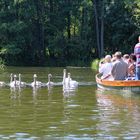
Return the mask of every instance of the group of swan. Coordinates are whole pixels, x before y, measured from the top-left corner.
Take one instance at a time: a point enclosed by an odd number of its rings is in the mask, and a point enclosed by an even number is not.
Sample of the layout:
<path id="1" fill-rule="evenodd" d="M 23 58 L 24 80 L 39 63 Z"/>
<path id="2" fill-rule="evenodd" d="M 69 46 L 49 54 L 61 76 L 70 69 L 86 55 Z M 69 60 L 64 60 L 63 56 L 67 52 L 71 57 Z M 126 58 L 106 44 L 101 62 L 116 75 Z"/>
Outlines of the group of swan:
<path id="1" fill-rule="evenodd" d="M 33 76 L 33 82 L 31 84 L 32 87 L 36 87 L 47 86 L 53 86 L 54 84 L 55 83 L 50 81 L 52 80 L 50 80 L 52 76 L 52 74 L 48 74 L 48 82 L 46 83 L 45 84 L 39 81 L 37 81 L 37 75 L 35 73 Z"/>
<path id="2" fill-rule="evenodd" d="M 43 83 L 39 81 L 37 81 L 37 74 L 34 74 L 33 77 L 33 82 L 29 84 L 25 83 L 27 82 L 22 82 L 21 79 L 21 74 L 18 75 L 18 79 L 19 78 L 17 81 L 17 75 L 15 75 L 11 74 L 10 77 L 10 81 L 9 86 L 12 87 L 23 87 L 27 86 L 36 87 L 47 86 L 51 86 L 55 83 L 51 82 L 50 78 L 53 76 L 50 74 L 48 74 L 48 82 L 47 83 Z"/>
<path id="3" fill-rule="evenodd" d="M 46 86 L 50 87 L 55 85 L 55 83 L 51 81 L 51 79 L 52 75 L 50 74 L 48 74 L 48 82 L 46 83 L 42 83 L 42 82 L 37 80 L 37 74 L 34 74 L 33 77 L 33 82 L 29 83 L 31 84 L 27 84 L 27 83 L 22 81 L 21 78 L 21 74 L 18 75 L 18 81 L 17 79 L 17 75 L 15 74 L 13 75 L 12 73 L 10 76 L 10 83 L 8 84 L 11 88 L 14 87 L 26 87 L 24 86 L 39 87 Z M 66 69 L 64 69 L 63 72 L 63 82 L 62 80 L 61 85 L 63 85 L 63 89 L 69 89 L 67 90 L 72 89 L 73 89 L 77 88 L 78 84 L 78 82 L 74 80 L 72 80 L 71 75 L 69 72 L 67 76 Z M 4 86 L 7 84 L 4 82 L 0 82 L 0 86 Z"/>
<path id="4" fill-rule="evenodd" d="M 19 79 L 17 81 L 16 77 L 17 79 L 17 75 L 12 76 L 14 75 L 12 73 L 10 76 L 10 81 L 9 86 L 11 87 L 15 87 L 19 86 L 22 87 L 26 86 L 26 83 L 21 81 L 21 74 L 19 74 Z"/>

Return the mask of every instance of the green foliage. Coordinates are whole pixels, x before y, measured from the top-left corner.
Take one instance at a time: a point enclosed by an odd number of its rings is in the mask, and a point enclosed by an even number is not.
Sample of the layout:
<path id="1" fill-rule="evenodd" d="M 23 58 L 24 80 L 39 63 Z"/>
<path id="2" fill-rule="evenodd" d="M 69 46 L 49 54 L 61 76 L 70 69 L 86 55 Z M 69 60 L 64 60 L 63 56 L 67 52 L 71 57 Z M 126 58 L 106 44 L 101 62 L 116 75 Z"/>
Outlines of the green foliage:
<path id="1" fill-rule="evenodd" d="M 125 5 L 124 1 L 118 0 L 120 1 L 117 1 L 113 4 L 111 4 L 106 15 L 105 31 L 106 37 L 105 35 L 105 40 L 108 40 L 108 42 L 106 42 L 106 46 L 110 46 L 109 47 L 109 48 L 107 47 L 107 51 L 108 49 L 112 52 L 116 52 L 115 51 L 119 50 L 125 53 L 129 53 L 133 52 L 133 47 L 135 43 L 134 36 L 135 31 L 136 33 L 137 28 L 133 19 L 133 17 L 132 10 L 134 9 L 130 9 Z M 131 12 L 129 11 L 131 10 Z"/>
<path id="2" fill-rule="evenodd" d="M 104 36 L 103 40 L 104 46 L 103 50 L 100 49 L 99 51 L 103 51 L 103 54 L 113 53 L 117 50 L 121 51 L 125 53 L 129 53 L 133 52 L 133 47 L 137 42 L 137 38 L 140 33 L 140 1 L 138 0 L 94 0 L 66 0 L 68 1 L 60 0 L 59 1 L 53 0 L 13 0 L 9 1 L 5 0 L 1 0 L 0 5 L 0 56 L 5 63 L 5 65 L 21 65 L 36 66 L 53 65 L 57 66 L 74 65 L 78 66 L 81 65 L 90 65 L 90 62 L 94 59 L 99 58 L 96 39 L 97 38 L 96 29 L 94 8 L 95 8 L 94 2 L 97 1 L 97 11 L 99 12 L 98 19 L 102 19 L 104 22 Z M 92 63 L 92 67 L 96 69 L 96 60 Z M 103 9 L 103 15 L 101 14 Z"/>
<path id="3" fill-rule="evenodd" d="M 99 68 L 99 61 L 101 60 L 98 59 L 96 59 L 92 61 L 91 65 L 91 69 L 97 71 Z"/>
<path id="4" fill-rule="evenodd" d="M 4 71 L 5 69 L 5 65 L 4 61 L 0 58 L 0 71 Z"/>

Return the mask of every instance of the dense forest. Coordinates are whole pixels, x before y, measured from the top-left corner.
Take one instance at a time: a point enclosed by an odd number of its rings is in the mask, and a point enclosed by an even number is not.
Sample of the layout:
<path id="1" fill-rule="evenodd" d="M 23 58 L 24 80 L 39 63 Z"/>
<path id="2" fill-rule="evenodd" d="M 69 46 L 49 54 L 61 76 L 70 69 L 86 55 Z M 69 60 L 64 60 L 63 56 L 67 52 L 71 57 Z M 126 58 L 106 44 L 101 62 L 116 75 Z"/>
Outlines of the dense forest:
<path id="1" fill-rule="evenodd" d="M 68 65 L 79 66 L 86 66 L 90 65 L 91 61 L 96 58 L 100 58 L 107 54 L 111 54 L 118 50 L 124 53 L 129 53 L 133 52 L 133 48 L 137 40 L 139 34 L 140 36 L 140 0 L 0 0 L 0 62 L 7 65 L 22 66 L 64 66 Z"/>

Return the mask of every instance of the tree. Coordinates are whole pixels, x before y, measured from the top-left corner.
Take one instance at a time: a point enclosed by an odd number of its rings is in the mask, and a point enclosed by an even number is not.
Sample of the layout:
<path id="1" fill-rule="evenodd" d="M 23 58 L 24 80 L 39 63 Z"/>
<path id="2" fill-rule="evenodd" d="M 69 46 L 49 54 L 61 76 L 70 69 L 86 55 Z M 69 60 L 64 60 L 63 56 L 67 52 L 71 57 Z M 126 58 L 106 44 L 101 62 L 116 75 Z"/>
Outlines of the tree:
<path id="1" fill-rule="evenodd" d="M 131 53 L 133 50 L 133 46 L 136 42 L 139 34 L 140 24 L 140 4 L 139 0 L 74 0 L 58 0 L 60 1 L 52 0 L 10 0 L 12 1 L 5 0 L 1 0 L 0 5 L 0 56 L 2 60 L 6 62 L 7 65 L 20 65 L 39 66 L 50 65 L 61 66 L 72 65 L 81 66 L 89 65 L 91 60 L 95 58 L 100 58 L 107 54 L 111 54 L 118 50 L 127 53 Z"/>
<path id="2" fill-rule="evenodd" d="M 96 29 L 96 34 L 97 44 L 98 54 L 99 58 L 103 57 L 104 53 L 104 8 L 105 10 L 104 5 L 104 0 L 103 1 L 99 0 L 100 1 L 96 0 L 93 0 L 94 10 L 95 17 Z"/>

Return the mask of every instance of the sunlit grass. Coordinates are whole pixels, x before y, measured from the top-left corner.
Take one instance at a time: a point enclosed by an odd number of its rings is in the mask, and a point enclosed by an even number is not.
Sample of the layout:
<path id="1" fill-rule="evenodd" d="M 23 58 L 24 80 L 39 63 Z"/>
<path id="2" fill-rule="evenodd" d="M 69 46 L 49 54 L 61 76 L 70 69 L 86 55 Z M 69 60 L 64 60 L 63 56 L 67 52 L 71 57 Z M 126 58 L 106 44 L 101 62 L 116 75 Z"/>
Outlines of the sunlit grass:
<path id="1" fill-rule="evenodd" d="M 92 70 L 96 70 L 97 71 L 99 67 L 99 64 L 100 60 L 98 59 L 96 59 L 92 61 L 91 68 Z"/>

